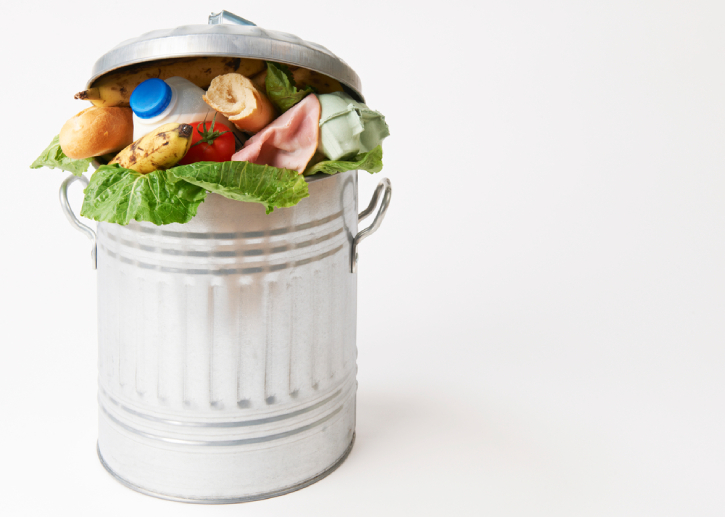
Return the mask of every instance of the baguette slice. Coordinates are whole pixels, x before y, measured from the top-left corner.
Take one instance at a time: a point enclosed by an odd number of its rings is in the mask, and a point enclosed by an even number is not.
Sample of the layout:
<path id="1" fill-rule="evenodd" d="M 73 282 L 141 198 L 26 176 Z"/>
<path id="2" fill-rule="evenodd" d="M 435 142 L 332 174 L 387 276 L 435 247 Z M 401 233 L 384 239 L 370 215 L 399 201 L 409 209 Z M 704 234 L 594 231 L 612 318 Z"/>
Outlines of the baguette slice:
<path id="1" fill-rule="evenodd" d="M 266 96 L 258 91 L 249 79 L 240 74 L 232 73 L 219 76 L 213 79 L 210 86 L 203 99 L 210 107 L 226 116 L 240 130 L 252 133 L 256 133 L 269 124 L 276 116 L 274 108 Z"/>

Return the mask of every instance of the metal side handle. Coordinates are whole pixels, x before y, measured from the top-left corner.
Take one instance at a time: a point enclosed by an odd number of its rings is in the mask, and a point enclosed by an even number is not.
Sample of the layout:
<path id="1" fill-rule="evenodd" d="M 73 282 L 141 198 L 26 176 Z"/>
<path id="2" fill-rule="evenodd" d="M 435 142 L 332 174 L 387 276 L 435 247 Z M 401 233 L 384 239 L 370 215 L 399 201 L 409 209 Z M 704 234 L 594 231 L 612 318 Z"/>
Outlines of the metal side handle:
<path id="1" fill-rule="evenodd" d="M 356 273 L 358 257 L 357 248 L 360 242 L 367 237 L 375 232 L 380 227 L 389 206 L 392 193 L 391 181 L 387 178 L 383 178 L 376 188 L 370 202 L 369 206 L 358 215 L 358 221 L 361 221 L 371 214 L 377 205 L 382 192 L 383 195 L 382 200 L 374 219 L 370 226 L 358 232 L 354 238 L 352 243 L 351 256 L 351 272 Z"/>
<path id="2" fill-rule="evenodd" d="M 91 253 L 93 269 L 97 269 L 97 248 L 96 233 L 88 226 L 82 223 L 76 216 L 69 204 L 67 193 L 69 187 L 73 182 L 78 181 L 87 187 L 89 180 L 83 176 L 77 176 L 71 175 L 63 181 L 60 188 L 59 195 L 61 207 L 66 217 L 72 226 L 85 235 L 92 241 L 92 246 Z"/>

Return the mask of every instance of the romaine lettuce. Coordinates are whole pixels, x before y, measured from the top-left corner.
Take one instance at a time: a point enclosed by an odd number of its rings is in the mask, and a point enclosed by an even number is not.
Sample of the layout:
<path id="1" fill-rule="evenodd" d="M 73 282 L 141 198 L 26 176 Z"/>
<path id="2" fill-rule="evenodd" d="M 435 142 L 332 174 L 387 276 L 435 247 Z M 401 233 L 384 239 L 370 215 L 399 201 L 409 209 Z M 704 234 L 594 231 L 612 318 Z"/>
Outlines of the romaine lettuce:
<path id="1" fill-rule="evenodd" d="M 198 207 L 204 200 L 207 194 L 206 190 L 198 186 L 170 177 L 167 171 L 158 170 L 147 174 L 141 174 L 131 170 L 122 168 L 117 165 L 102 165 L 91 177 L 86 191 L 81 211 L 82 216 L 96 220 L 126 225 L 132 220 L 152 222 L 157 225 L 188 222 L 196 215 Z"/>
<path id="2" fill-rule="evenodd" d="M 371 173 L 376 173 L 381 171 L 383 167 L 382 158 L 382 146 L 378 145 L 376 148 L 366 153 L 360 153 L 352 160 L 321 161 L 308 168 L 304 173 L 307 176 L 321 172 L 330 175 L 351 170 L 365 170 Z"/>
<path id="3" fill-rule="evenodd" d="M 295 171 L 250 163 L 249 162 L 201 162 L 143 174 L 116 165 L 103 165 L 91 176 L 89 185 L 86 189 L 81 215 L 95 220 L 126 225 L 132 220 L 152 222 L 157 225 L 189 222 L 196 214 L 199 206 L 210 191 L 232 199 L 263 204 L 267 213 L 271 213 L 275 207 L 291 207 L 309 195 L 307 184 L 302 176 Z"/>
<path id="4" fill-rule="evenodd" d="M 42 167 L 55 168 L 61 169 L 70 172 L 76 176 L 81 176 L 88 168 L 93 158 L 82 159 L 78 160 L 69 158 L 63 153 L 59 143 L 59 137 L 57 134 L 50 144 L 30 166 L 31 169 L 37 169 Z"/>
<path id="5" fill-rule="evenodd" d="M 166 172 L 180 179 L 231 199 L 243 201 L 260 203 L 264 205 L 267 214 L 271 213 L 276 207 L 289 207 L 295 205 L 302 199 L 309 196 L 307 184 L 303 177 L 293 170 L 281 169 L 266 165 L 261 165 L 240 161 L 218 162 L 201 162 L 175 167 Z"/>

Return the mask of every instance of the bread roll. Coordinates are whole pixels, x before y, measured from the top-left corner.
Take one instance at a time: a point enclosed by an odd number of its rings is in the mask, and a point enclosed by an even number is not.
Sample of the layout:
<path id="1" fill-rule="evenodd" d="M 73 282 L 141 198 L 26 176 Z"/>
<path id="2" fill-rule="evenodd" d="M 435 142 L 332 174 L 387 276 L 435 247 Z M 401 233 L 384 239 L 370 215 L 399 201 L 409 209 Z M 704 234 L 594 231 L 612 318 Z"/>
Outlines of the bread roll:
<path id="1" fill-rule="evenodd" d="M 267 125 L 274 119 L 276 114 L 274 108 L 266 96 L 256 89 L 249 79 L 240 74 L 231 73 L 215 77 L 212 81 L 210 86 L 203 99 L 210 107 L 226 116 L 239 130 L 255 133 L 259 131 Z"/>
<path id="2" fill-rule="evenodd" d="M 61 129 L 59 137 L 60 146 L 65 155 L 73 159 L 82 159 L 107 154 L 124 148 L 133 142 L 133 129 L 132 112 L 131 108 L 107 107 L 98 107 L 92 106 L 82 111 L 67 121 Z"/>

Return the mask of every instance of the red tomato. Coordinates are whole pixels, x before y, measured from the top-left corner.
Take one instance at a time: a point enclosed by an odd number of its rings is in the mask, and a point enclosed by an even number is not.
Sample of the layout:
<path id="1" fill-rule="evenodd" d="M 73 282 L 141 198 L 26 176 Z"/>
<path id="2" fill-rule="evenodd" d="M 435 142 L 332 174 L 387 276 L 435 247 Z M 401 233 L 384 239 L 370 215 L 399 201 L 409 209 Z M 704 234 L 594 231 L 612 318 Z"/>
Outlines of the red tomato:
<path id="1" fill-rule="evenodd" d="M 177 163 L 181 165 L 185 165 L 202 161 L 224 162 L 230 160 L 235 151 L 235 138 L 227 126 L 223 124 L 214 122 L 213 132 L 212 129 L 212 122 L 198 122 L 189 124 L 193 127 L 191 147 L 184 157 Z"/>

